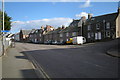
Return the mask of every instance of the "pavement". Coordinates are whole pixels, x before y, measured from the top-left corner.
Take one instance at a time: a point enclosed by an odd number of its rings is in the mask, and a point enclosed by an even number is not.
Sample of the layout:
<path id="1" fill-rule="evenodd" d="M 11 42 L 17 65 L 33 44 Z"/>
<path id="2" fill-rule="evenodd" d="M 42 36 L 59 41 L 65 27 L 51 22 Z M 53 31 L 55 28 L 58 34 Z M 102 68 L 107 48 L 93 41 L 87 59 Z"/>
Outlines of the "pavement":
<path id="1" fill-rule="evenodd" d="M 5 56 L 2 56 L 2 61 L 1 60 L 0 62 L 2 62 L 2 77 L 4 79 L 15 78 L 13 80 L 16 78 L 22 80 L 26 79 L 24 80 L 26 80 L 27 77 L 27 79 L 30 78 L 37 78 L 34 80 L 38 79 L 38 77 L 35 72 L 35 69 L 33 65 L 24 54 L 20 53 L 16 48 L 9 48 Z"/>
<path id="2" fill-rule="evenodd" d="M 2 79 L 2 57 L 0 57 L 0 79 Z"/>

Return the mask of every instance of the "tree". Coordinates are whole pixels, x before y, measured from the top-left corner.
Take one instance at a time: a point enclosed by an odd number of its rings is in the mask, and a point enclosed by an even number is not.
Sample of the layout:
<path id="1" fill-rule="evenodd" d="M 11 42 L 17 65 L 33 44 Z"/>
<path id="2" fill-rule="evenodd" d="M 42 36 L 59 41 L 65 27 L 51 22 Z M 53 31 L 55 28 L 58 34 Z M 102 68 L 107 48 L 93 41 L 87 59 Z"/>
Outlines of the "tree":
<path id="1" fill-rule="evenodd" d="M 11 28 L 11 20 L 10 22 L 11 18 L 11 17 L 8 16 L 6 12 L 4 12 L 4 28 L 6 30 L 10 30 Z M 3 12 L 1 10 L 0 12 L 0 30 L 2 30 L 3 29 L 2 25 L 3 27 Z"/>

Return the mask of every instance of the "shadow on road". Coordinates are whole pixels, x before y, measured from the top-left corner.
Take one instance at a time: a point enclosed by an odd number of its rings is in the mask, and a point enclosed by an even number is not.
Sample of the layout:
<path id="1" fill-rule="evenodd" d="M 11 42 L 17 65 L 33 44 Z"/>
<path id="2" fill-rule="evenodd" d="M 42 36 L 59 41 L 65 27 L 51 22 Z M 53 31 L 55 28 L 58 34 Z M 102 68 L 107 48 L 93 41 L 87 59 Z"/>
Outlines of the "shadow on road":
<path id="1" fill-rule="evenodd" d="M 105 51 L 109 48 L 103 48 L 99 47 L 97 50 L 95 47 L 91 46 L 92 47 L 73 48 L 61 49 L 54 49 L 40 50 L 24 51 L 20 53 L 27 54 L 33 58 L 31 59 L 34 59 L 45 71 L 51 78 L 117 78 L 118 76 L 117 71 L 118 73 L 118 59 L 116 58 L 114 58 L 105 54 Z"/>

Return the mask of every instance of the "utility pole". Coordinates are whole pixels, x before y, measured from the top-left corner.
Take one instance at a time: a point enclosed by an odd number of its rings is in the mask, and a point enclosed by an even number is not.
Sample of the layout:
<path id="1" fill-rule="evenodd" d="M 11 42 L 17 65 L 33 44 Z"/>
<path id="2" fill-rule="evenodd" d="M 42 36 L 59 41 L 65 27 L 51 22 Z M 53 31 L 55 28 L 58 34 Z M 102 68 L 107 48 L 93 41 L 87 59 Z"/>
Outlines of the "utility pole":
<path id="1" fill-rule="evenodd" d="M 2 21 L 2 30 L 4 31 L 4 0 L 2 0 L 2 18 L 3 16 Z M 3 50 L 2 54 L 5 55 L 4 48 L 4 33 L 3 31 L 2 33 L 2 50 Z"/>

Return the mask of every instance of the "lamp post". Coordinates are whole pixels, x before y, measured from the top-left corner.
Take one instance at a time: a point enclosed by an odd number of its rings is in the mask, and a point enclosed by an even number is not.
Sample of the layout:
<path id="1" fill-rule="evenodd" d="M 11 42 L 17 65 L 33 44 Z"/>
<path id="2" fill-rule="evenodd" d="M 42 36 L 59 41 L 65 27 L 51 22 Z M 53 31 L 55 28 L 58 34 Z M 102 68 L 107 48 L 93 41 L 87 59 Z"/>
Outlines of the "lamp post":
<path id="1" fill-rule="evenodd" d="M 4 0 L 2 0 L 2 30 L 4 31 Z M 3 31 L 2 33 L 2 47 L 3 53 L 1 54 L 5 55 L 4 50 L 4 33 Z"/>

